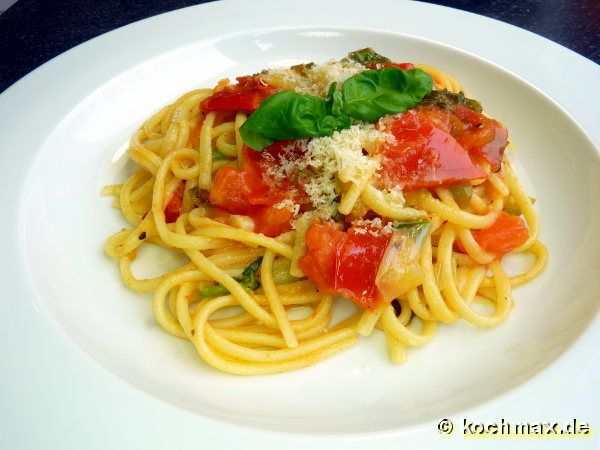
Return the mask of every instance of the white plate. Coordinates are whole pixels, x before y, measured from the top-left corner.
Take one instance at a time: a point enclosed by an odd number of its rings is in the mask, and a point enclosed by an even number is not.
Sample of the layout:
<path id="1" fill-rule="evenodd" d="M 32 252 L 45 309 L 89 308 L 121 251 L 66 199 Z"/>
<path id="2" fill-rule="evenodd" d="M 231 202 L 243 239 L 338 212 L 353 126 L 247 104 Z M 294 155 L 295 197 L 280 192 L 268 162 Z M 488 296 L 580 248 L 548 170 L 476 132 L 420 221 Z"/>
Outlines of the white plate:
<path id="1" fill-rule="evenodd" d="M 206 429 L 205 416 L 244 426 L 305 435 L 382 436 L 401 433 L 415 440 L 439 440 L 434 422 L 444 417 L 462 417 L 466 408 L 477 408 L 480 421 L 492 410 L 488 403 L 549 368 L 517 392 L 525 398 L 546 382 L 560 399 L 554 420 L 566 418 L 563 397 L 569 395 L 579 419 L 593 422 L 589 388 L 600 373 L 597 345 L 600 246 L 595 233 L 599 226 L 600 158 L 590 138 L 559 106 L 519 76 L 528 80 L 556 99 L 598 143 L 600 132 L 596 124 L 600 94 L 589 88 L 600 75 L 597 65 L 529 33 L 487 19 L 429 5 L 375 1 L 369 8 L 390 13 L 366 15 L 342 2 L 293 4 L 225 2 L 179 11 L 137 23 L 95 39 L 59 57 L 22 80 L 0 97 L 2 166 L 7 169 L 0 194 L 9 210 L 2 225 L 3 282 L 11 288 L 4 302 L 0 351 L 9 370 L 1 375 L 0 391 L 13 412 L 2 421 L 13 425 L 12 448 L 31 447 L 31 440 L 53 437 L 63 447 L 80 442 L 92 422 L 116 431 L 124 419 L 133 429 L 130 439 L 141 447 L 159 447 L 166 435 L 175 436 L 178 448 L 197 435 L 189 426 Z M 244 379 L 219 373 L 201 364 L 190 345 L 164 334 L 153 321 L 148 300 L 123 289 L 114 264 L 100 252 L 104 238 L 123 223 L 98 194 L 100 187 L 123 175 L 122 144 L 144 117 L 182 92 L 198 86 L 211 86 L 219 77 L 246 74 L 267 66 L 337 57 L 367 44 L 397 59 L 430 63 L 451 72 L 486 106 L 486 111 L 506 124 L 518 149 L 513 158 L 529 191 L 537 197 L 542 223 L 542 239 L 550 249 L 551 263 L 546 273 L 532 284 L 514 291 L 517 305 L 506 324 L 494 330 L 476 330 L 464 324 L 443 327 L 432 345 L 410 353 L 407 365 L 398 368 L 389 364 L 381 338 L 363 339 L 359 346 L 318 366 L 289 374 Z M 537 410 L 514 394 L 505 400 L 490 403 L 519 421 Z M 232 434 L 231 427 L 211 424 L 210 439 L 246 439 L 241 431 Z M 194 414 L 179 411 L 140 395 L 131 385 Z M 30 419 L 40 431 L 39 437 L 18 433 Z M 76 419 L 80 422 L 71 435 L 60 434 L 57 429 Z M 561 380 L 579 373 L 577 386 L 560 386 Z M 151 430 L 136 428 L 132 423 L 149 422 Z M 550 419 L 547 405 L 536 420 Z M 96 369 L 93 360 L 118 378 Z M 122 410 L 136 413 L 120 417 Z"/>

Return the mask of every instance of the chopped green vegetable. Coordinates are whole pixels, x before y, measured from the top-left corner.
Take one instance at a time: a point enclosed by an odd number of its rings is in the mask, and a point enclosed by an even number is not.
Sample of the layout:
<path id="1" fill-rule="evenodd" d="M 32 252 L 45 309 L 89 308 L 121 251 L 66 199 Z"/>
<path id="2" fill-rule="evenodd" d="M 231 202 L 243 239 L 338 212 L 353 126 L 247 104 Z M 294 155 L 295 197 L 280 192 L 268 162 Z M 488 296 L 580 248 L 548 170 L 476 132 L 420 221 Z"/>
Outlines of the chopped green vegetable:
<path id="1" fill-rule="evenodd" d="M 428 230 L 430 226 L 430 222 L 425 220 L 419 221 L 393 221 L 392 226 L 395 230 L 406 232 L 406 234 L 415 238 L 415 237 L 424 235 Z"/>
<path id="2" fill-rule="evenodd" d="M 520 208 L 514 198 L 511 195 L 511 198 L 510 196 L 504 205 L 503 210 L 503 211 L 513 216 L 518 216 L 522 215 L 522 212 Z M 531 204 L 535 204 L 536 200 L 536 198 L 530 197 Z"/>
<path id="3" fill-rule="evenodd" d="M 217 150 L 214 150 L 212 156 L 213 161 L 222 160 L 228 159 L 227 155 Z"/>
<path id="4" fill-rule="evenodd" d="M 376 70 L 367 70 L 347 79 L 342 85 L 341 92 L 337 90 L 337 83 L 331 84 L 327 98 L 322 98 L 289 91 L 282 91 L 267 98 L 239 129 L 243 142 L 254 150 L 259 151 L 277 140 L 291 140 L 309 137 L 331 136 L 334 131 L 350 127 L 350 118 L 366 121 L 375 121 L 384 115 L 400 113 L 414 106 L 431 91 L 433 82 L 429 75 L 419 69 L 403 70 L 396 67 Z"/>
<path id="5" fill-rule="evenodd" d="M 478 113 L 481 113 L 483 109 L 481 103 L 476 100 L 467 98 L 462 91 L 458 93 L 453 93 L 445 89 L 443 90 L 434 90 L 422 100 L 420 104 L 424 106 L 432 105 L 436 105 L 446 109 L 453 110 L 457 104 L 464 106 Z"/>
<path id="6" fill-rule="evenodd" d="M 257 277 L 263 257 L 260 257 L 244 269 L 241 276 L 233 278 L 237 281 L 247 290 L 255 291 L 260 287 L 260 283 Z M 215 284 L 217 285 L 206 286 L 199 291 L 199 296 L 201 299 L 206 298 L 224 295 L 228 294 L 230 292 L 225 287 L 220 284 Z"/>
<path id="7" fill-rule="evenodd" d="M 367 67 L 371 66 L 375 64 L 382 64 L 391 62 L 392 61 L 388 58 L 376 53 L 372 48 L 368 47 L 355 51 L 349 53 L 347 58 L 354 61 Z"/>
<path id="8" fill-rule="evenodd" d="M 237 281 L 239 281 L 241 285 L 247 289 L 254 290 L 258 289 L 260 287 L 260 283 L 257 277 L 258 272 L 263 259 L 263 257 L 261 256 L 251 264 L 245 268 L 241 276 Z"/>
<path id="9" fill-rule="evenodd" d="M 420 220 L 418 221 L 395 221 L 392 223 L 392 227 L 396 229 L 400 229 L 407 228 L 415 226 L 420 226 L 424 225 L 429 224 L 429 222 L 425 220 Z"/>
<path id="10" fill-rule="evenodd" d="M 520 216 L 522 212 L 521 211 L 517 203 L 513 197 L 512 196 L 508 198 L 508 199 L 504 205 L 503 210 L 504 211 L 509 214 L 513 216 Z"/>
<path id="11" fill-rule="evenodd" d="M 452 194 L 454 199 L 458 205 L 461 209 L 465 209 L 470 203 L 473 191 L 473 187 L 469 184 L 464 184 L 466 185 L 461 185 L 449 187 L 448 189 Z"/>
<path id="12" fill-rule="evenodd" d="M 217 285 L 206 286 L 202 288 L 199 292 L 199 296 L 201 299 L 206 298 L 215 297 L 225 295 L 227 295 L 229 292 L 225 287 L 220 284 L 215 284 Z"/>

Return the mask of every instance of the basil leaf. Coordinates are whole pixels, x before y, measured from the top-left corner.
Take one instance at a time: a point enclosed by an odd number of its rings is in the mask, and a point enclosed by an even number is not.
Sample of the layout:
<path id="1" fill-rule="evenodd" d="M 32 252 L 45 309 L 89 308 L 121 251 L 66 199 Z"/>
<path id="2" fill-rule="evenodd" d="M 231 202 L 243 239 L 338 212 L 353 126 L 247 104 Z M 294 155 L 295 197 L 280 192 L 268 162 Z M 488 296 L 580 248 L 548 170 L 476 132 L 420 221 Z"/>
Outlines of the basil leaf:
<path id="1" fill-rule="evenodd" d="M 357 50 L 348 54 L 348 59 L 355 61 L 364 66 L 371 66 L 375 64 L 384 64 L 392 61 L 388 58 L 376 53 L 372 48 L 368 47 L 363 49 Z"/>
<path id="2" fill-rule="evenodd" d="M 367 70 L 351 77 L 342 84 L 342 91 L 344 104 L 343 111 L 355 119 L 367 121 L 374 121 L 385 115 L 391 115 L 403 112 L 414 106 L 430 93 L 433 85 L 432 77 L 419 69 L 412 69 L 407 71 L 397 68 L 385 68 L 377 70 Z"/>
<path id="3" fill-rule="evenodd" d="M 243 126 L 249 121 L 246 121 L 239 130 L 242 140 L 246 145 L 254 150 L 259 151 L 275 142 L 275 140 L 271 139 L 267 136 L 257 131 L 255 131 L 249 126 Z"/>
<path id="4" fill-rule="evenodd" d="M 396 67 L 376 70 L 369 70 L 358 74 L 350 78 L 343 83 L 341 92 L 337 90 L 337 83 L 331 83 L 327 98 L 322 98 L 289 91 L 282 91 L 267 98 L 239 129 L 243 142 L 254 150 L 260 151 L 277 140 L 292 140 L 309 137 L 331 136 L 334 131 L 350 127 L 351 118 L 366 121 L 375 121 L 384 115 L 400 113 L 414 106 L 431 91 L 433 82 L 429 75 L 419 69 L 403 70 Z"/>
<path id="5" fill-rule="evenodd" d="M 240 128 L 240 133 L 244 143 L 255 150 L 259 151 L 276 140 L 292 140 L 307 137 L 330 136 L 344 121 L 340 121 L 327 113 L 327 106 L 325 100 L 321 98 L 289 91 L 281 91 L 262 102 L 260 106 L 246 121 Z"/>
<path id="6" fill-rule="evenodd" d="M 341 92 L 337 90 L 337 82 L 333 82 L 330 86 L 327 97 L 325 99 L 326 104 L 328 112 L 332 115 L 336 117 L 343 115 L 343 97 Z"/>

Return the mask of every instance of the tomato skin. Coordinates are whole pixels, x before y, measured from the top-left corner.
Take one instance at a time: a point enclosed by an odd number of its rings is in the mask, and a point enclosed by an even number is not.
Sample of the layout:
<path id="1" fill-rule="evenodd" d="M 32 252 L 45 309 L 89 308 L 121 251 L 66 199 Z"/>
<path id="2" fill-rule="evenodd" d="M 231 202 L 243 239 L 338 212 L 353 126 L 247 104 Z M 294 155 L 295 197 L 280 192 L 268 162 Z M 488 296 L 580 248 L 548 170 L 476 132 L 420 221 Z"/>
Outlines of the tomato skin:
<path id="1" fill-rule="evenodd" d="M 399 68 L 405 70 L 409 70 L 414 69 L 414 65 L 411 63 L 398 63 L 390 62 L 392 63 L 387 63 L 383 64 L 382 68 Z"/>
<path id="2" fill-rule="evenodd" d="M 277 208 L 266 206 L 261 208 L 251 216 L 253 218 L 255 226 L 254 231 L 270 237 L 276 237 L 283 233 L 292 230 L 291 222 L 294 216 L 293 212 L 289 207 Z"/>
<path id="3" fill-rule="evenodd" d="M 359 228 L 353 226 L 348 232 L 347 237 L 337 250 L 336 259 L 336 273 L 334 285 L 335 291 L 348 298 L 362 307 L 371 308 L 379 303 L 378 290 L 376 286 L 376 277 L 382 259 L 391 238 L 391 234 L 378 233 L 373 230 L 362 228 L 362 232 L 358 233 Z"/>
<path id="4" fill-rule="evenodd" d="M 316 285 L 320 292 L 327 294 L 335 294 L 334 284 L 336 272 L 336 256 L 338 248 L 346 239 L 346 233 L 341 230 L 339 225 L 332 222 L 325 222 L 313 221 L 306 234 L 307 253 L 299 259 L 298 263 L 300 268 L 312 283 Z"/>
<path id="5" fill-rule="evenodd" d="M 272 173 L 277 171 L 282 161 L 296 161 L 303 155 L 303 151 L 299 145 L 295 145 L 294 141 L 278 141 L 265 148 L 260 152 L 255 151 L 244 145 L 242 155 L 245 169 L 256 174 L 256 178 L 260 179 L 264 189 L 255 188 L 251 203 L 256 204 L 273 205 L 285 199 L 290 199 L 300 205 L 309 203 L 309 199 L 306 193 L 302 188 L 297 176 L 293 174 L 282 179 L 274 179 Z"/>
<path id="6" fill-rule="evenodd" d="M 255 231 L 273 237 L 291 229 L 291 221 L 293 214 L 290 208 L 272 208 L 279 202 L 289 199 L 298 204 L 303 205 L 309 202 L 308 196 L 301 188 L 298 182 L 285 178 L 281 180 L 272 178 L 271 172 L 278 168 L 282 157 L 286 160 L 299 157 L 301 153 L 300 149 L 293 146 L 292 142 L 288 141 L 276 142 L 259 153 L 247 147 L 243 147 L 243 168 L 224 168 L 217 172 L 214 180 L 209 199 L 210 204 L 233 214 L 251 215 L 255 222 Z"/>
<path id="7" fill-rule="evenodd" d="M 307 252 L 299 261 L 299 266 L 312 283 L 316 285 L 321 293 L 343 295 L 360 306 L 370 308 L 377 306 L 380 301 L 380 296 L 375 283 L 377 273 L 382 259 L 391 238 L 390 234 L 377 233 L 375 229 L 353 227 L 347 232 L 341 231 L 339 225 L 333 222 L 324 222 L 314 221 L 306 233 Z"/>
<path id="8" fill-rule="evenodd" d="M 472 231 L 473 237 L 482 248 L 486 251 L 500 257 L 508 253 L 517 248 L 526 242 L 529 236 L 528 230 L 525 223 L 521 217 L 511 215 L 502 211 L 492 226 L 486 229 Z"/>
<path id="9" fill-rule="evenodd" d="M 256 110 L 262 101 L 279 90 L 266 84 L 257 76 L 237 77 L 238 83 L 232 86 L 227 86 L 201 102 L 200 105 L 201 110 L 205 112 L 216 111 L 236 111 L 241 110 L 248 111 L 252 111 Z"/>
<path id="10" fill-rule="evenodd" d="M 374 70 L 384 68 L 399 68 L 405 70 L 409 70 L 414 69 L 414 65 L 411 63 L 398 63 L 394 62 L 382 63 L 378 62 L 380 63 L 372 63 L 366 67 L 369 68 L 367 69 Z"/>
<path id="11" fill-rule="evenodd" d="M 433 121 L 418 111 L 411 110 L 399 116 L 385 120 L 380 123 L 384 130 L 392 133 L 396 139 L 396 143 L 384 143 L 381 147 L 383 159 L 380 171 L 383 187 L 390 187 L 396 185 L 402 185 L 406 190 L 463 184 L 472 180 L 487 177 L 485 171 L 471 160 L 467 152 L 447 131 L 434 125 Z"/>
<path id="12" fill-rule="evenodd" d="M 456 117 L 464 124 L 462 129 L 454 129 L 452 133 L 460 144 L 467 150 L 472 157 L 479 157 L 489 162 L 493 171 L 497 171 L 500 167 L 504 151 L 508 141 L 508 130 L 497 121 L 469 109 L 461 105 L 456 105 L 453 114 Z"/>
<path id="13" fill-rule="evenodd" d="M 218 171 L 215 177 L 210 193 L 209 200 L 210 204 L 233 214 L 242 214 L 246 215 L 255 211 L 256 208 L 248 201 L 248 197 L 251 193 L 251 187 L 253 184 L 252 175 L 247 172 L 240 169 L 225 167 Z"/>
<path id="14" fill-rule="evenodd" d="M 185 182 L 183 181 L 178 184 L 177 188 L 171 193 L 171 194 L 164 211 L 165 215 L 165 219 L 166 223 L 172 223 L 176 221 L 180 214 L 182 205 L 185 186 Z"/>
<path id="15" fill-rule="evenodd" d="M 452 109 L 445 109 L 438 106 L 428 106 L 418 108 L 419 114 L 425 116 L 432 121 L 434 125 L 450 133 L 469 154 L 472 159 L 488 161 L 493 171 L 499 170 L 505 148 L 508 142 L 508 130 L 495 120 L 471 110 L 457 103 Z"/>

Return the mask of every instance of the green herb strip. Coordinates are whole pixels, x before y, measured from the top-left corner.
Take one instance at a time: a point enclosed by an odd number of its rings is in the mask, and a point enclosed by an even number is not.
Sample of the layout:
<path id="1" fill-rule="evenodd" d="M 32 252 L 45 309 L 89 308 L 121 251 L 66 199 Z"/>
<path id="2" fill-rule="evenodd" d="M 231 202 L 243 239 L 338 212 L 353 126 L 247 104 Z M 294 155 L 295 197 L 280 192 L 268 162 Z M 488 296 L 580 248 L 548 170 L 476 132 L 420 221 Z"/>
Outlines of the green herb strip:
<path id="1" fill-rule="evenodd" d="M 424 106 L 435 105 L 448 110 L 453 110 L 457 104 L 464 106 L 478 113 L 481 113 L 483 109 L 481 104 L 479 101 L 465 97 L 464 93 L 462 91 L 458 93 L 453 93 L 445 89 L 441 90 L 433 91 L 422 100 L 421 104 Z"/>
<path id="2" fill-rule="evenodd" d="M 259 257 L 253 263 L 246 267 L 240 277 L 233 277 L 237 281 L 247 290 L 255 291 L 260 287 L 260 283 L 258 279 L 258 272 L 263 259 L 263 257 Z M 225 287 L 220 284 L 207 286 L 198 291 L 200 299 L 230 294 L 229 292 Z"/>
<path id="3" fill-rule="evenodd" d="M 383 64 L 392 62 L 390 59 L 375 52 L 372 48 L 368 47 L 363 49 L 348 53 L 348 59 L 352 60 L 364 66 L 371 66 L 375 64 Z"/>

